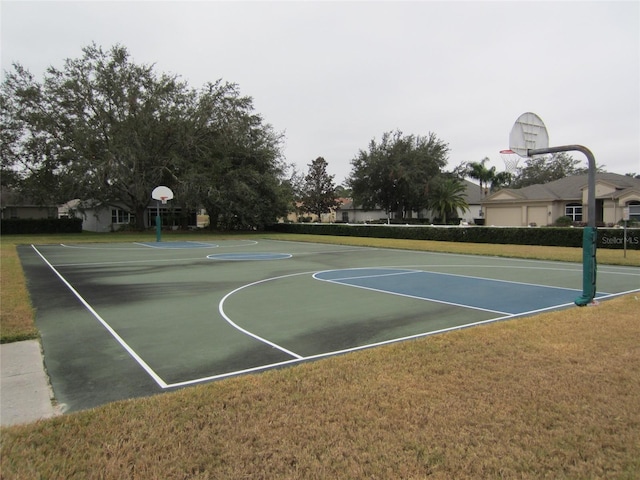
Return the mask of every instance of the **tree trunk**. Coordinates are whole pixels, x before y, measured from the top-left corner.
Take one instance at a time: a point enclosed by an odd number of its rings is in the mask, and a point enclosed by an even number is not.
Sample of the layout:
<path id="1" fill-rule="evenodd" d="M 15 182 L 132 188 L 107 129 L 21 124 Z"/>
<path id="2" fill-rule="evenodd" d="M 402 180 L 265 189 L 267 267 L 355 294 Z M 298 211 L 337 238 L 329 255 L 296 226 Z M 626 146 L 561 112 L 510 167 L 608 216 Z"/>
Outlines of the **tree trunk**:
<path id="1" fill-rule="evenodd" d="M 145 216 L 146 206 L 137 205 L 135 210 L 135 214 L 136 230 L 143 231 L 146 229 L 145 220 Z"/>
<path id="2" fill-rule="evenodd" d="M 213 231 L 217 229 L 219 223 L 219 219 L 220 213 L 219 209 L 214 208 L 211 206 L 205 206 L 206 211 L 209 217 L 209 224 L 208 229 Z"/>

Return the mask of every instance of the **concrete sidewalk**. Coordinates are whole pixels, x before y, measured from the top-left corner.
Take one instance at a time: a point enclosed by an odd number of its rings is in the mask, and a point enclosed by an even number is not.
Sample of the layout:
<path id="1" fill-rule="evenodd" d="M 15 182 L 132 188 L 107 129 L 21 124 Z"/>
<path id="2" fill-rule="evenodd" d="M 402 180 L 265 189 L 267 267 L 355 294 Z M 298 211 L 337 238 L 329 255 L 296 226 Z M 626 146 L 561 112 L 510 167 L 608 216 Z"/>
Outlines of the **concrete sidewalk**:
<path id="1" fill-rule="evenodd" d="M 52 417 L 61 414 L 61 409 L 54 406 L 52 402 L 53 394 L 44 367 L 40 344 L 39 340 L 29 340 L 20 342 L 0 344 L 0 426 L 6 426 L 32 422 L 40 419 Z"/>

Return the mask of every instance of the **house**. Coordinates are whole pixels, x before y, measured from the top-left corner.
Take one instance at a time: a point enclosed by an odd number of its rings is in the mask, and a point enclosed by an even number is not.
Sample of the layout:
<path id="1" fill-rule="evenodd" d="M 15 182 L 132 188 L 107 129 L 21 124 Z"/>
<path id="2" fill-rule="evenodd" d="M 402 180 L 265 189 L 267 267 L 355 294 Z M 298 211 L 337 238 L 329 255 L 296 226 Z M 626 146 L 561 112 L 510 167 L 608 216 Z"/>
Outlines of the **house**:
<path id="1" fill-rule="evenodd" d="M 346 198 L 340 206 L 336 209 L 335 213 L 336 221 L 344 223 L 367 223 L 377 221 L 381 219 L 386 219 L 387 215 L 385 211 L 380 209 L 368 210 L 364 210 L 362 207 L 355 204 L 352 198 Z"/>
<path id="2" fill-rule="evenodd" d="M 82 201 L 79 199 L 74 199 L 58 207 L 58 214 L 59 218 L 82 218 L 83 222 L 82 227 L 82 231 L 103 232 L 107 232 L 116 231 L 135 222 L 135 217 L 121 206 L 115 205 L 101 205 L 91 201 Z"/>
<path id="3" fill-rule="evenodd" d="M 336 221 L 347 223 L 364 223 L 383 220 L 387 220 L 387 213 L 382 209 L 364 210 L 362 207 L 355 204 L 352 199 L 345 199 L 342 205 L 336 209 Z M 468 205 L 468 209 L 464 211 L 459 210 L 457 214 L 461 221 L 470 224 L 482 217 L 481 200 L 482 193 L 479 185 L 466 180 L 460 180 L 465 186 L 465 191 L 464 195 Z M 412 218 L 427 219 L 433 223 L 435 213 L 425 210 L 418 212 L 412 212 Z M 393 212 L 390 218 L 394 218 Z"/>
<path id="4" fill-rule="evenodd" d="M 124 205 L 115 203 L 111 205 L 98 204 L 91 201 L 82 201 L 78 199 L 74 199 L 58 207 L 57 212 L 58 218 L 82 218 L 83 222 L 82 229 L 86 231 L 99 232 L 109 232 L 121 230 L 135 224 L 135 215 L 129 212 Z M 160 214 L 163 227 L 177 228 L 181 219 L 181 208 L 173 206 L 170 201 L 164 205 L 154 200 L 146 209 L 144 215 L 144 225 L 148 228 L 154 227 L 156 215 Z M 194 211 L 189 216 L 189 225 L 196 226 L 196 215 Z"/>
<path id="5" fill-rule="evenodd" d="M 483 211 L 481 207 L 481 202 L 483 194 L 479 185 L 465 179 L 460 181 L 465 185 L 465 191 L 464 195 L 468 205 L 468 210 L 464 211 L 465 212 L 458 211 L 458 216 L 462 221 L 470 224 L 475 223 L 480 223 L 477 221 L 483 217 Z"/>
<path id="6" fill-rule="evenodd" d="M 519 189 L 502 189 L 486 197 L 481 203 L 487 225 L 504 226 L 545 226 L 554 224 L 558 218 L 567 216 L 575 223 L 586 223 L 588 216 L 587 208 L 588 190 L 588 174 L 567 177 L 544 184 L 533 185 Z M 596 173 L 596 221 L 598 225 L 614 225 L 622 220 L 624 209 L 628 206 L 631 217 L 640 220 L 640 179 L 613 173 Z"/>
<path id="7" fill-rule="evenodd" d="M 317 214 L 311 213 L 305 211 L 303 202 L 297 201 L 295 205 L 296 207 L 295 211 L 288 214 L 285 221 L 294 223 L 307 221 L 310 222 L 331 223 L 338 221 L 340 221 L 336 213 L 338 209 L 331 209 L 330 212 L 322 214 L 319 221 Z M 351 202 L 351 199 L 345 198 L 336 198 L 343 205 L 348 202 Z"/>

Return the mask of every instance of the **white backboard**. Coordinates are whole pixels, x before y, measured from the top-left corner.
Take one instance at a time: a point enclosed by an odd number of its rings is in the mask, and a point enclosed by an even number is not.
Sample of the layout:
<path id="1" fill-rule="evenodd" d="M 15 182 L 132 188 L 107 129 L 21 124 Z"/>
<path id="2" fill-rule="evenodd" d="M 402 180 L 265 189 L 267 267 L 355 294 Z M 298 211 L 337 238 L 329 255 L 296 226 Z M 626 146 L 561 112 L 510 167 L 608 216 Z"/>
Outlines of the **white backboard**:
<path id="1" fill-rule="evenodd" d="M 152 192 L 152 198 L 156 200 L 161 200 L 164 204 L 168 200 L 173 199 L 173 194 L 172 190 L 165 186 L 157 186 Z"/>
<path id="2" fill-rule="evenodd" d="M 526 112 L 518 117 L 511 131 L 509 138 L 509 145 L 510 149 L 522 157 L 528 157 L 528 150 L 543 149 L 549 147 L 549 139 L 547 129 L 540 117 L 534 113 L 530 112 Z"/>

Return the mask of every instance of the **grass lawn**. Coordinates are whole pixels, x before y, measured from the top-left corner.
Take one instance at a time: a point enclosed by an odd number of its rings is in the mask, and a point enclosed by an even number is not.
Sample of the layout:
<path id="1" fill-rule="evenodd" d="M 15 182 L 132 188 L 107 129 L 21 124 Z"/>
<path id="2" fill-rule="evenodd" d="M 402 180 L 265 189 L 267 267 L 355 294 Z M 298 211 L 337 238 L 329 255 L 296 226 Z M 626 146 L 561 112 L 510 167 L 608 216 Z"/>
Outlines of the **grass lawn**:
<path id="1" fill-rule="evenodd" d="M 361 478 L 446 479 L 497 478 L 634 479 L 640 476 L 640 293 L 603 302 L 599 307 L 574 308 L 467 329 L 325 359 L 292 367 L 229 379 L 151 397 L 112 403 L 98 408 L 1 430 L 0 479 L 202 479 L 279 478 L 296 479 Z M 37 335 L 15 247 L 17 243 L 148 240 L 148 235 L 79 235 L 75 237 L 2 237 L 2 316 L 0 320 L 3 342 Z M 264 234 L 269 238 L 277 238 L 518 257 L 581 261 L 581 249 L 500 245 L 471 245 L 378 239 Z M 620 250 L 598 250 L 598 262 L 640 266 L 640 251 L 628 251 L 626 260 Z M 211 235 L 187 234 L 189 239 L 212 239 Z"/>

